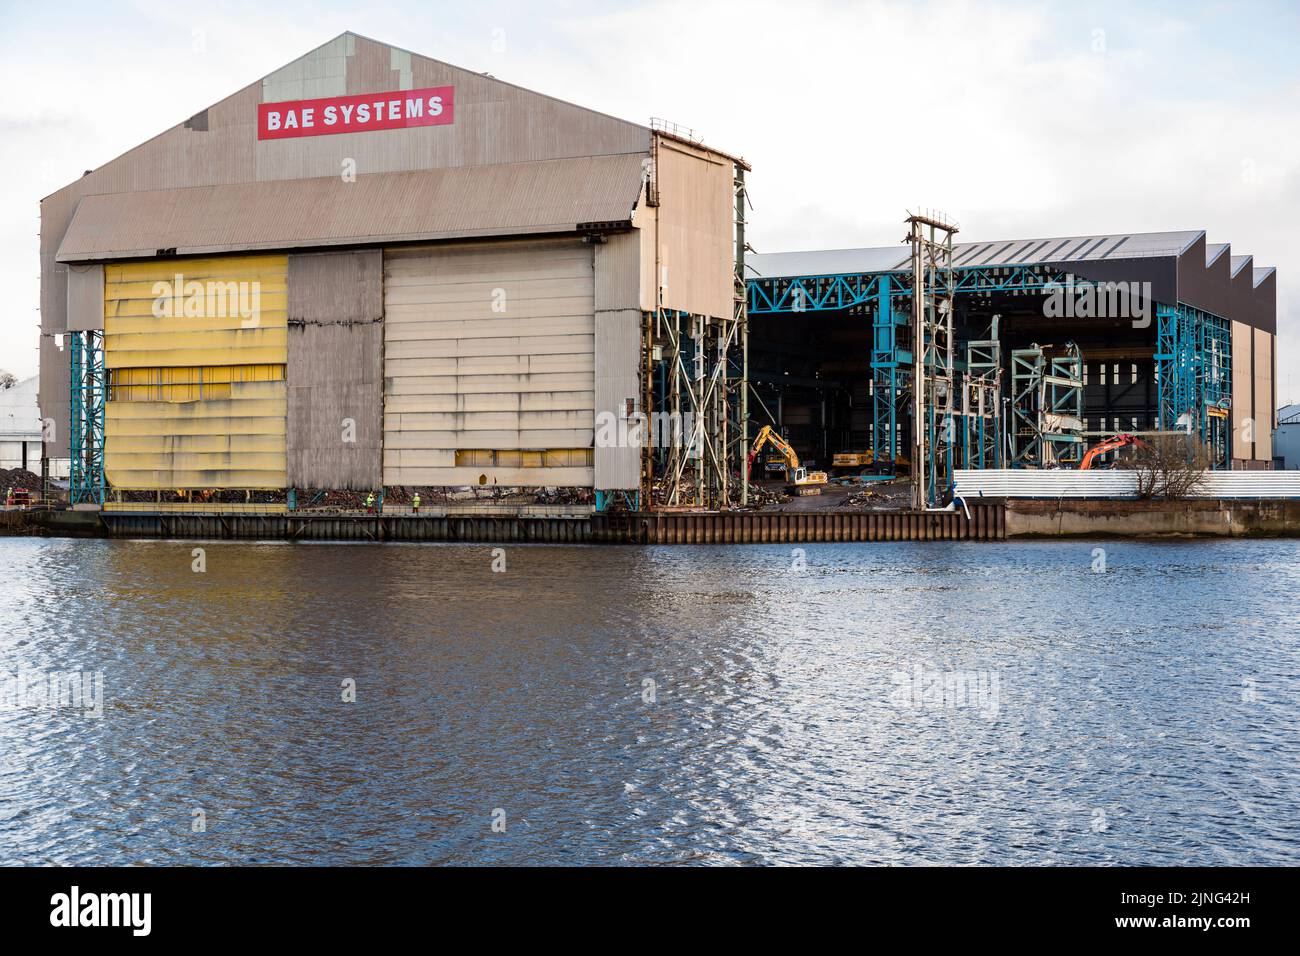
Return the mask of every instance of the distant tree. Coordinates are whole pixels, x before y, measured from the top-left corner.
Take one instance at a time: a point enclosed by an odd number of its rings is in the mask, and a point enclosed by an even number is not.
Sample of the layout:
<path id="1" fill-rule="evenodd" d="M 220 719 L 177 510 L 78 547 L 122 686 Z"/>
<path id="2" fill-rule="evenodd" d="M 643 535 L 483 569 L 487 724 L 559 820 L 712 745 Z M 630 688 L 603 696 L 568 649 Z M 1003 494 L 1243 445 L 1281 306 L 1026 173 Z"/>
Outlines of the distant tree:
<path id="1" fill-rule="evenodd" d="M 1177 500 L 1189 497 L 1200 488 L 1210 467 L 1209 455 L 1204 445 L 1195 435 L 1181 433 L 1171 433 L 1153 436 L 1130 457 L 1120 464 L 1134 473 L 1139 498 Z"/>
<path id="2" fill-rule="evenodd" d="M 6 370 L 0 369 L 0 388 L 7 389 L 14 386 L 18 381 L 17 377 L 12 373 Z"/>

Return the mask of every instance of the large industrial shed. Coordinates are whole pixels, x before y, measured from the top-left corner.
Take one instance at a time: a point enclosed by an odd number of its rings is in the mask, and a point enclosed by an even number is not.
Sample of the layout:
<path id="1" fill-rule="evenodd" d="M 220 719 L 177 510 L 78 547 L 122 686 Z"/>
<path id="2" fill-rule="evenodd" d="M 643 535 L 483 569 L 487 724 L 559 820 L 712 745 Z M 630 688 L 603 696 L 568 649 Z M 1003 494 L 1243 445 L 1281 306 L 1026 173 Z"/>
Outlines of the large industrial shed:
<path id="1" fill-rule="evenodd" d="M 734 204 L 742 162 L 665 127 L 627 122 L 347 32 L 45 198 L 41 205 L 41 410 L 72 455 L 74 501 L 100 503 L 115 490 L 274 489 L 377 489 L 383 486 L 568 486 L 637 495 L 643 488 L 641 448 L 593 442 L 593 425 L 602 410 L 627 420 L 645 407 L 643 363 L 654 314 L 681 316 L 702 328 L 735 320 Z"/>
<path id="2" fill-rule="evenodd" d="M 1215 468 L 1260 469 L 1272 467 L 1275 394 L 1276 270 L 1208 239 L 1204 230 L 952 243 L 951 254 L 958 426 L 956 467 L 1011 467 L 1078 466 L 1082 449 L 1116 433 L 1189 430 L 1204 440 Z M 749 376 L 759 409 L 781 427 L 804 458 L 828 464 L 836 453 L 870 450 L 877 461 L 897 461 L 911 448 L 911 260 L 906 246 L 762 254 L 748 256 Z M 975 407 L 981 381 L 996 390 L 999 402 L 981 417 Z M 979 448 L 975 436 L 987 425 L 991 442 Z"/>

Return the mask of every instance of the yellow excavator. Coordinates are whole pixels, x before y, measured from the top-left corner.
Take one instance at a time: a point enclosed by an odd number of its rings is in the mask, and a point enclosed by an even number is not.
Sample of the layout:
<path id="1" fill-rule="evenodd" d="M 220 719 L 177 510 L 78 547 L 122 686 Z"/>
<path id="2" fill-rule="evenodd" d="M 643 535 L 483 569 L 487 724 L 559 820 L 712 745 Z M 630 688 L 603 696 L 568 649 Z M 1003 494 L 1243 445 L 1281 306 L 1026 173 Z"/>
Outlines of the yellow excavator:
<path id="1" fill-rule="evenodd" d="M 769 426 L 764 426 L 758 434 L 749 452 L 747 463 L 751 468 L 756 457 L 767 444 L 771 444 L 780 455 L 785 465 L 789 490 L 798 495 L 815 495 L 821 493 L 821 486 L 827 484 L 828 478 L 825 472 L 818 471 L 810 472 L 800 464 L 797 454 L 789 444 Z"/>

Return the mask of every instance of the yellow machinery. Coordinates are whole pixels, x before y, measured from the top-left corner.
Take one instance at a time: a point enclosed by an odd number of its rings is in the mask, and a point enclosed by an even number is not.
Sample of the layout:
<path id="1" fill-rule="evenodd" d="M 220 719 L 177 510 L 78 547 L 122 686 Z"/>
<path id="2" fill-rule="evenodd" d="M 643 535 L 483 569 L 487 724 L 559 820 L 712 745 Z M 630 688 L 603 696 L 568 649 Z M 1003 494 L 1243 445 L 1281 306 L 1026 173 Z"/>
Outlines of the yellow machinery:
<path id="1" fill-rule="evenodd" d="M 874 465 L 874 453 L 871 449 L 864 452 L 847 452 L 835 453 L 832 457 L 832 468 L 858 468 Z M 910 466 L 910 459 L 905 455 L 899 455 L 895 462 L 895 465 Z"/>
<path id="2" fill-rule="evenodd" d="M 764 426 L 755 439 L 748 456 L 748 465 L 752 466 L 754 460 L 765 445 L 770 444 L 779 452 L 785 464 L 789 486 L 796 494 L 803 495 L 820 494 L 822 485 L 826 484 L 828 480 L 826 473 L 820 471 L 808 472 L 806 468 L 801 466 L 796 452 L 786 441 L 769 426 Z"/>
<path id="3" fill-rule="evenodd" d="M 869 450 L 865 452 L 846 452 L 833 454 L 832 467 L 837 468 L 852 468 L 872 465 L 874 458 L 874 452 Z"/>

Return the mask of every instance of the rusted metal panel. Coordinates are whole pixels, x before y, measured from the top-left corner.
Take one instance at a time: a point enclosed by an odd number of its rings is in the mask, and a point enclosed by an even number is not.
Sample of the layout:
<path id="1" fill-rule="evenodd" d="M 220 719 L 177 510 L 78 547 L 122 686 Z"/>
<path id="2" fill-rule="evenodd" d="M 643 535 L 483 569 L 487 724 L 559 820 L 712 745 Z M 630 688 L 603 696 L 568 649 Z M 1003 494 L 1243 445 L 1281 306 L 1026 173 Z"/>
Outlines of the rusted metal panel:
<path id="1" fill-rule="evenodd" d="M 61 262 L 152 257 L 163 247 L 181 255 L 354 244 L 361 238 L 373 243 L 574 231 L 579 223 L 629 221 L 640 184 L 639 157 L 623 155 L 404 173 L 365 175 L 350 183 L 334 178 L 271 183 L 200 187 L 182 192 L 163 190 L 83 198 L 58 253 Z"/>
<path id="2" fill-rule="evenodd" d="M 379 322 L 383 315 L 383 254 L 379 248 L 356 251 L 295 254 L 288 257 L 288 320 L 290 325 L 366 324 Z"/>
<path id="3" fill-rule="evenodd" d="M 382 362 L 383 271 L 381 250 L 368 250 L 291 255 L 288 260 L 288 343 L 287 480 L 291 487 L 369 490 L 381 485 L 383 381 Z"/>

